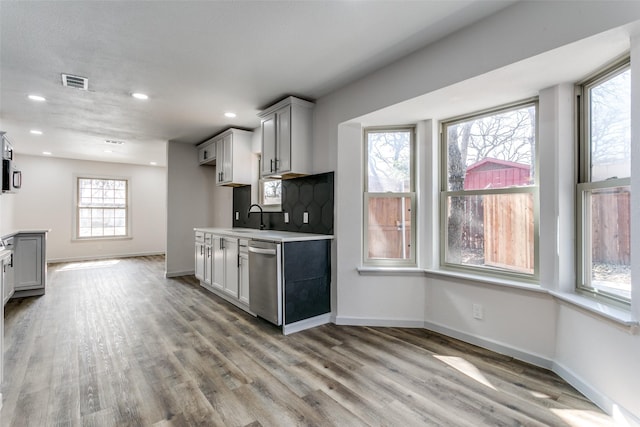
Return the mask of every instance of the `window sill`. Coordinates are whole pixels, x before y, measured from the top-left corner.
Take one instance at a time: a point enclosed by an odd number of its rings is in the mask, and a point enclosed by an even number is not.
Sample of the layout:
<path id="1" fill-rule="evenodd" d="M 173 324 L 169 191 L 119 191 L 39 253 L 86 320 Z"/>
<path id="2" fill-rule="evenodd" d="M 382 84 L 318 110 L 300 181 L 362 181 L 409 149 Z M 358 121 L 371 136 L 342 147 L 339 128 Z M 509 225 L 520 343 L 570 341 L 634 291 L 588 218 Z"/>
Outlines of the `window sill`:
<path id="1" fill-rule="evenodd" d="M 516 281 L 517 280 L 501 279 L 492 277 L 476 275 L 472 274 L 453 271 L 437 269 L 425 269 L 424 272 L 429 276 L 438 276 L 468 280 L 481 284 L 487 285 L 502 286 L 540 293 L 547 293 L 547 290 L 538 285 Z"/>
<path id="2" fill-rule="evenodd" d="M 131 240 L 134 238 L 131 236 L 123 236 L 121 237 L 99 237 L 79 238 L 75 237 L 71 239 L 73 243 L 74 242 L 95 242 L 104 241 L 125 240 Z"/>
<path id="3" fill-rule="evenodd" d="M 383 275 L 392 276 L 424 276 L 424 270 L 420 268 L 416 267 L 406 267 L 384 266 L 361 266 L 356 269 L 360 275 L 369 275 L 373 276 L 378 275 L 385 276 Z"/>
<path id="4" fill-rule="evenodd" d="M 612 321 L 627 327 L 634 328 L 640 325 L 639 321 L 635 318 L 631 312 L 617 307 L 612 306 L 578 294 L 568 292 L 548 291 L 549 294 L 558 299 L 598 315 Z"/>

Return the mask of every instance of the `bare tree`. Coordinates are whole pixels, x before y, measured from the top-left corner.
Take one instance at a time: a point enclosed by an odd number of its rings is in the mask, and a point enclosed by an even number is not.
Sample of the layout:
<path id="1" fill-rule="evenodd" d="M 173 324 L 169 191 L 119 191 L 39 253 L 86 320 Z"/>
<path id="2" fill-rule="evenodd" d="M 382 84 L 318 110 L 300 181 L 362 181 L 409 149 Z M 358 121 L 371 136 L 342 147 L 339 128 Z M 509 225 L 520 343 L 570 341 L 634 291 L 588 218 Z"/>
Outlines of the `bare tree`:
<path id="1" fill-rule="evenodd" d="M 372 192 L 379 191 L 393 191 L 397 192 L 408 191 L 409 180 L 410 176 L 410 137 L 409 132 L 405 131 L 394 132 L 388 131 L 376 133 L 374 132 L 369 133 L 368 150 L 368 191 Z"/>

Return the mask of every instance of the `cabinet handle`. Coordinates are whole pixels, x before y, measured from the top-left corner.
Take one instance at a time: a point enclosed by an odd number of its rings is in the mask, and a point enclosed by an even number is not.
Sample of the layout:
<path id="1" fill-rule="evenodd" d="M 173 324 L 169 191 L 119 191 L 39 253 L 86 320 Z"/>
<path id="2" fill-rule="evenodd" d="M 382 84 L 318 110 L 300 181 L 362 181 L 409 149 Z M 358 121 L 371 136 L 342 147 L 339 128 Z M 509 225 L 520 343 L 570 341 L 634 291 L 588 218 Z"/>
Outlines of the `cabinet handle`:
<path id="1" fill-rule="evenodd" d="M 274 160 L 272 159 L 270 159 L 270 172 L 274 172 Z"/>
<path id="2" fill-rule="evenodd" d="M 200 255 L 204 255 L 204 247 L 202 246 L 200 246 Z"/>
<path id="3" fill-rule="evenodd" d="M 280 169 L 279 164 L 279 159 L 276 158 L 275 161 L 275 168 L 276 172 Z"/>

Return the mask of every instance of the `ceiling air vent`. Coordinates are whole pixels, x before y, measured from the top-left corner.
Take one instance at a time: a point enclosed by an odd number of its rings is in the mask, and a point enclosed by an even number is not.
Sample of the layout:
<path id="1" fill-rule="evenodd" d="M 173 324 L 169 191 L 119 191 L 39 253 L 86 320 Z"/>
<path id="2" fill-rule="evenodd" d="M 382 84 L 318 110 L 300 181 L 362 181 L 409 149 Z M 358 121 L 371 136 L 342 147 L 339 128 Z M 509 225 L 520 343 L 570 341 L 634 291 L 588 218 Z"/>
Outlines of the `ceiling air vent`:
<path id="1" fill-rule="evenodd" d="M 107 139 L 106 141 L 105 139 L 105 143 L 115 145 L 120 145 L 124 144 L 124 141 L 116 140 Z"/>
<path id="2" fill-rule="evenodd" d="M 62 82 L 63 86 L 68 87 L 74 88 L 82 90 L 88 90 L 88 79 L 84 77 L 77 76 L 65 74 L 62 74 Z"/>

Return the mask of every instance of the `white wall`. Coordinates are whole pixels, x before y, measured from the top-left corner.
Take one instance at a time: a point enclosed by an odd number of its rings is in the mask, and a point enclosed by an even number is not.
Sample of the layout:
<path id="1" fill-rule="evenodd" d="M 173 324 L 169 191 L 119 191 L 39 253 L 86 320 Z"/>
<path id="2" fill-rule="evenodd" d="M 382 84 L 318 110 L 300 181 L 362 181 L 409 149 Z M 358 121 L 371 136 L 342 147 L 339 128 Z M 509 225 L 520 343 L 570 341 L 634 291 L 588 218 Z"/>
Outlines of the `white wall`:
<path id="1" fill-rule="evenodd" d="M 16 195 L 12 194 L 0 194 L 0 237 L 11 233 L 15 230 L 14 223 L 14 210 L 13 206 Z"/>
<path id="2" fill-rule="evenodd" d="M 333 307 L 337 323 L 404 325 L 422 325 L 505 352 L 540 365 L 552 367 L 612 414 L 616 405 L 640 420 L 640 378 L 637 374 L 640 350 L 639 336 L 599 316 L 587 315 L 580 309 L 560 302 L 543 291 L 547 289 L 559 291 L 573 288 L 573 203 L 566 193 L 572 189 L 572 155 L 566 144 L 573 144 L 571 129 L 557 120 L 559 116 L 571 114 L 566 85 L 544 90 L 546 86 L 539 87 L 541 100 L 551 117 L 541 115 L 541 135 L 548 139 L 544 150 L 547 167 L 541 188 L 550 199 L 541 204 L 541 218 L 545 219 L 540 245 L 545 252 L 541 262 L 542 292 L 505 287 L 431 274 L 424 278 L 413 274 L 366 275 L 357 273 L 361 262 L 362 222 L 362 161 L 359 117 L 444 88 L 640 19 L 640 2 L 606 2 L 520 2 L 477 24 L 467 28 L 317 101 L 314 115 L 314 167 L 315 171 L 336 170 L 336 229 L 333 292 L 337 297 Z M 472 303 L 481 303 L 485 309 L 485 320 L 472 320 Z M 640 223 L 639 204 L 637 194 L 632 209 L 633 224 Z M 640 226 L 633 230 L 634 253 L 639 255 Z M 433 189 L 437 176 L 425 181 L 425 188 Z M 634 83 L 634 99 L 640 99 L 640 87 Z M 437 159 L 427 166 L 437 173 Z M 635 262 L 634 273 L 640 274 L 639 262 Z M 640 155 L 633 162 L 640 171 Z M 434 206 L 421 204 L 422 210 L 431 210 Z M 548 85 L 568 83 L 557 79 Z M 635 155 L 640 144 L 634 137 Z M 434 236 L 429 241 L 421 240 L 420 245 L 429 245 Z M 427 204 L 433 201 L 432 195 L 427 194 Z M 429 265 L 428 259 L 422 258 L 424 267 Z M 440 117 L 423 117 L 423 121 Z"/>
<path id="3" fill-rule="evenodd" d="M 197 148 L 192 145 L 173 142 L 169 142 L 167 148 L 167 202 L 166 207 L 167 215 L 166 272 L 167 276 L 177 276 L 194 273 L 194 227 L 232 227 L 232 189 L 227 187 L 219 187 L 215 185 L 216 168 L 211 166 L 200 166 L 198 162 Z"/>
<path id="4" fill-rule="evenodd" d="M 47 260 L 52 261 L 89 259 L 113 256 L 125 256 L 164 253 L 166 230 L 165 224 L 166 184 L 166 169 L 158 167 L 52 158 L 16 154 L 23 176 L 23 185 L 18 193 L 2 195 L 3 200 L 11 199 L 9 216 L 13 216 L 11 231 L 30 229 L 51 229 L 47 242 Z M 114 239 L 95 241 L 73 241 L 74 190 L 76 186 L 74 176 L 83 174 L 111 177 L 123 177 L 131 179 L 131 199 L 130 203 L 132 234 L 132 239 Z"/>

